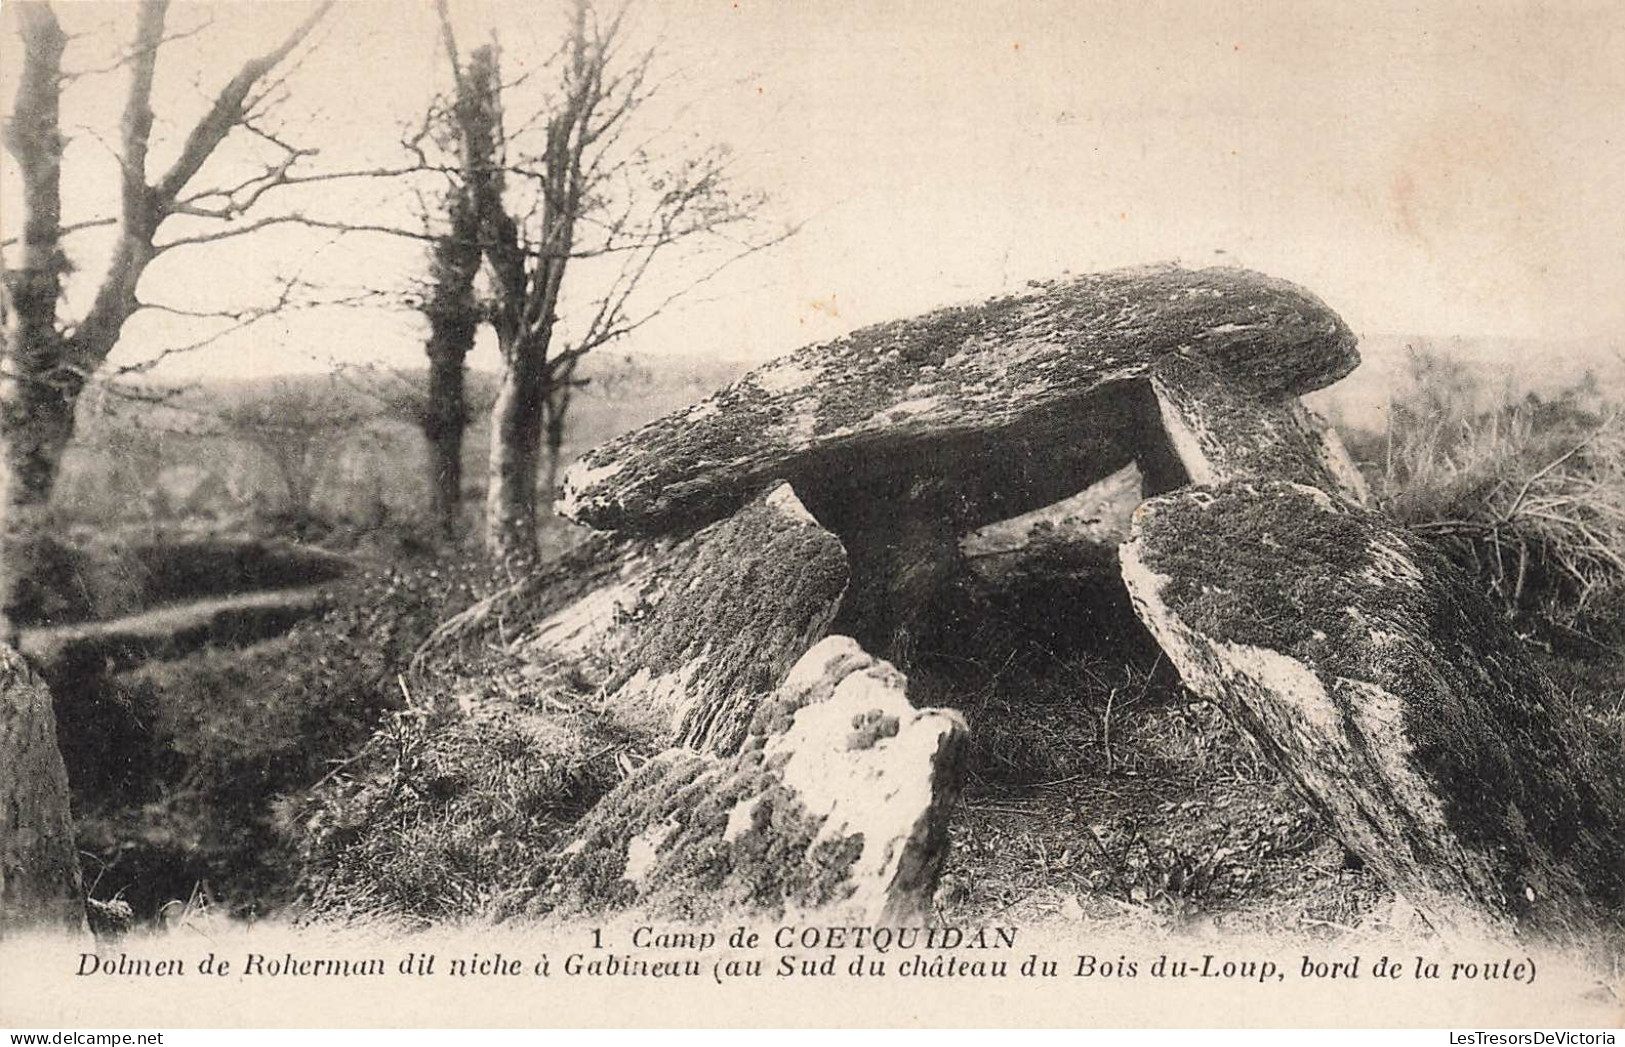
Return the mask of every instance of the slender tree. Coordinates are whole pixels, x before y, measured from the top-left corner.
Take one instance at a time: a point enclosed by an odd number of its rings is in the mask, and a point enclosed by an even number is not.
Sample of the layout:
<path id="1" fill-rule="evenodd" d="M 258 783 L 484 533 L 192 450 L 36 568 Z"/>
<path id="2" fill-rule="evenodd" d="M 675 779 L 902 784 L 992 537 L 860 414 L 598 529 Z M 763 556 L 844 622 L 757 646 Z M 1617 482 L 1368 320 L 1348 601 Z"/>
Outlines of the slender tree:
<path id="1" fill-rule="evenodd" d="M 761 199 L 732 190 L 727 174 L 728 150 L 713 147 L 695 155 L 667 154 L 630 136 L 637 114 L 652 97 L 652 50 L 630 51 L 626 6 L 603 11 L 590 0 L 573 0 L 562 46 L 550 64 L 555 88 L 540 118 L 520 122 L 542 127 L 539 153 L 505 132 L 503 91 L 490 95 L 490 136 L 468 140 L 470 194 L 479 217 L 479 235 L 491 282 L 489 312 L 504 366 L 494 407 L 487 491 L 486 545 L 501 559 L 527 558 L 536 552 L 539 478 L 544 440 L 549 456 L 546 495 L 551 500 L 572 393 L 585 382 L 577 372 L 587 354 L 645 324 L 671 302 L 740 257 L 781 240 L 788 232 L 754 242 L 732 237 L 722 264 L 685 277 L 675 290 L 651 300 L 636 295 L 654 264 L 676 244 L 755 220 Z M 499 84 L 494 48 L 475 53 L 469 72 L 489 61 L 492 84 Z M 590 261 L 598 272 L 584 281 L 575 280 L 577 267 Z M 590 290 L 567 298 L 566 288 L 580 283 Z"/>
<path id="2" fill-rule="evenodd" d="M 446 193 L 450 227 L 433 245 L 429 288 L 423 307 L 430 329 L 425 348 L 429 363 L 427 384 L 418 421 L 427 443 L 432 512 L 443 539 L 456 538 L 462 509 L 463 443 L 469 416 L 466 389 L 466 359 L 474 344 L 481 313 L 473 285 L 480 268 L 480 250 L 474 211 L 466 194 L 459 185 Z"/>
<path id="3" fill-rule="evenodd" d="M 474 287 L 481 267 L 480 217 L 473 196 L 481 165 L 491 163 L 498 91 L 495 63 L 490 48 L 477 49 L 467 69 L 463 65 L 445 0 L 437 0 L 443 43 L 454 78 L 453 98 L 446 115 L 450 151 L 457 157 L 445 196 L 446 228 L 431 246 L 430 279 L 422 308 L 430 328 L 425 348 L 430 364 L 419 422 L 428 444 L 432 511 L 444 538 L 455 537 L 461 516 L 463 439 L 469 419 L 466 389 L 466 357 L 473 348 L 483 311 Z"/>
<path id="4" fill-rule="evenodd" d="M 174 216 L 232 221 L 271 187 L 287 182 L 290 168 L 305 153 L 282 145 L 285 158 L 235 186 L 199 188 L 193 184 L 200 170 L 235 129 L 255 130 L 254 117 L 276 86 L 270 75 L 309 35 L 332 4 L 322 3 L 270 50 L 245 62 L 188 132 L 174 161 L 154 178 L 149 169 L 153 84 L 165 35 L 168 0 L 144 0 L 137 9 L 135 35 L 127 55 L 129 79 L 119 134 L 120 202 L 117 218 L 66 226 L 61 221 L 63 137 L 60 122 L 64 51 L 68 40 L 49 2 L 21 0 L 14 5 L 23 47 L 23 70 L 4 142 L 21 170 L 23 229 L 17 265 L 3 268 L 0 334 L 0 619 L 0 635 L 8 635 L 19 615 L 26 615 L 26 585 L 47 530 L 46 515 L 62 455 L 71 439 L 78 398 L 114 348 L 127 320 L 146 305 L 137 294 L 142 275 L 158 256 L 175 248 L 242 235 L 253 223 L 161 240 L 158 234 Z M 61 283 L 69 267 L 63 237 L 76 229 L 108 224 L 117 226 L 112 258 L 87 312 L 76 322 L 60 315 Z"/>

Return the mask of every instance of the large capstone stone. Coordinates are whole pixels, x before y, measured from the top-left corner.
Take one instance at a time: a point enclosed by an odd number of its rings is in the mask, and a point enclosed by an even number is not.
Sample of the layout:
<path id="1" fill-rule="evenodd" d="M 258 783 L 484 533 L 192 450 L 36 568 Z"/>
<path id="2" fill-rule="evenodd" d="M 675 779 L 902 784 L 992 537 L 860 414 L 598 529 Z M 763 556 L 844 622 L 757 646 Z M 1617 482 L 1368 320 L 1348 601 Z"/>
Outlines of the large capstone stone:
<path id="1" fill-rule="evenodd" d="M 1385 519 L 1314 488 L 1289 483 L 1237 482 L 1209 488 L 1190 488 L 1152 500 L 1138 510 L 1134 537 L 1122 550 L 1122 570 L 1138 612 L 1194 691 L 1226 708 L 1321 811 L 1341 840 L 1438 925 L 1515 923 L 1559 931 L 1617 918 L 1625 891 L 1625 758 L 1590 736 L 1574 706 L 1531 661 L 1507 625 L 1464 573 L 1436 549 Z"/>
<path id="2" fill-rule="evenodd" d="M 958 713 L 910 706 L 904 676 L 845 637 L 829 637 L 807 652 L 769 702 L 759 709 L 741 751 L 729 758 L 674 748 L 643 765 L 585 816 L 572 843 L 557 856 L 530 910 L 567 916 L 631 911 L 662 918 L 711 921 L 753 912 L 773 918 L 811 912 L 868 922 L 920 920 L 926 915 L 947 845 L 947 820 L 962 782 L 966 729 Z"/>
<path id="3" fill-rule="evenodd" d="M 538 688 L 565 680 L 572 688 L 600 692 L 612 717 L 648 744 L 732 753 L 744 739 L 757 704 L 773 691 L 799 657 L 827 633 L 848 584 L 847 558 L 841 543 L 806 512 L 789 486 L 779 485 L 728 518 L 679 541 L 600 538 L 442 626 L 420 658 L 494 644 L 537 669 Z"/>
<path id="4" fill-rule="evenodd" d="M 728 515 L 774 480 L 790 481 L 814 516 L 843 538 L 886 529 L 899 515 L 940 521 L 941 541 L 1076 494 L 1135 460 L 1158 410 L 1148 383 L 1160 360 L 1187 357 L 1271 403 L 1323 387 L 1352 370 L 1358 361 L 1351 332 L 1317 297 L 1294 285 L 1242 269 L 1157 267 L 1115 271 L 1039 285 L 1027 293 L 864 329 L 829 344 L 811 346 L 763 367 L 699 404 L 596 448 L 566 471 L 559 512 L 595 528 L 647 534 L 681 531 Z"/>

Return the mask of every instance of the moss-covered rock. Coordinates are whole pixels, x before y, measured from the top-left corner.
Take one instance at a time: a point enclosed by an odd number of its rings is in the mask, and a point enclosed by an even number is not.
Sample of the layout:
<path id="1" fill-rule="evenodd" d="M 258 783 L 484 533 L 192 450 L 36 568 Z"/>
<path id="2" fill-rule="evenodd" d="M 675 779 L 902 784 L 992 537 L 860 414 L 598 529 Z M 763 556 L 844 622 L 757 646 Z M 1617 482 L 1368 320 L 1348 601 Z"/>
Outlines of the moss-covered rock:
<path id="1" fill-rule="evenodd" d="M 906 697 L 906 679 L 887 663 L 874 659 L 846 637 L 829 637 L 802 657 L 770 701 L 759 706 L 743 748 L 726 758 L 675 748 L 649 761 L 596 806 L 580 823 L 575 838 L 543 872 L 530 912 L 574 915 L 634 911 L 659 917 L 706 921 L 756 912 L 776 919 L 788 912 L 824 911 L 866 920 L 917 919 L 925 913 L 947 845 L 946 820 L 960 788 L 966 735 L 964 723 L 955 712 L 913 709 Z"/>
<path id="2" fill-rule="evenodd" d="M 35 927 L 84 929 L 86 921 L 79 865 L 70 818 L 67 775 L 58 745 L 51 695 L 12 647 L 0 642 L 0 932 Z"/>
<path id="3" fill-rule="evenodd" d="M 724 521 L 710 526 L 671 550 L 639 586 L 637 604 L 622 616 L 595 654 L 599 664 L 612 669 L 604 685 L 611 705 L 625 721 L 658 716 L 656 735 L 697 750 L 731 754 L 743 742 L 757 705 L 773 692 L 799 658 L 827 633 L 848 585 L 848 561 L 841 543 L 806 512 L 789 486 L 783 484 Z M 550 652 L 545 628 L 531 650 Z"/>
<path id="4" fill-rule="evenodd" d="M 1081 490 L 1132 461 L 1144 424 L 1145 384 L 1159 359 L 1190 356 L 1265 396 L 1280 399 L 1325 386 L 1351 371 L 1358 361 L 1351 332 L 1331 310 L 1302 288 L 1242 269 L 1158 267 L 1115 271 L 1041 285 L 1026 294 L 866 328 L 834 342 L 808 347 L 758 369 L 713 397 L 589 452 L 564 476 L 560 513 L 597 528 L 651 534 L 673 532 L 724 517 L 775 480 L 791 481 L 815 515 L 846 538 L 847 529 L 828 515 L 857 500 L 889 504 L 891 490 L 954 520 L 960 531 L 1020 513 Z"/>
<path id="5" fill-rule="evenodd" d="M 1342 841 L 1438 923 L 1491 922 L 1560 931 L 1618 918 L 1625 903 L 1625 755 L 1594 744 L 1570 703 L 1526 655 L 1504 620 L 1445 555 L 1383 518 L 1304 485 L 1239 482 L 1178 492 L 1147 502 L 1137 513 L 1134 538 L 1122 550 L 1122 570 L 1139 613 L 1194 691 L 1223 705 L 1320 809 Z"/>
<path id="6" fill-rule="evenodd" d="M 772 692 L 798 658 L 827 633 L 848 584 L 848 562 L 843 545 L 808 514 L 789 485 L 779 485 L 728 518 L 681 539 L 626 539 L 602 535 L 442 626 L 418 656 L 419 671 L 431 671 L 437 661 L 494 646 L 524 659 L 538 692 L 564 681 L 570 689 L 600 694 L 613 718 L 656 749 L 672 744 L 729 754 L 743 741 L 756 704 Z"/>

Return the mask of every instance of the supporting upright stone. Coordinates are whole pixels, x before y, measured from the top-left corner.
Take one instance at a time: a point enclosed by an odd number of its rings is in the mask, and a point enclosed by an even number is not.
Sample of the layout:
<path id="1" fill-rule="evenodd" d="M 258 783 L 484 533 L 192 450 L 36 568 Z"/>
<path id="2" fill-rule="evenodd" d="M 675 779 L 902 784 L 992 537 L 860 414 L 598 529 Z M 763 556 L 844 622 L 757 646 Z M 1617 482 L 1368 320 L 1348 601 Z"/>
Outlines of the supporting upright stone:
<path id="1" fill-rule="evenodd" d="M 1364 505 L 1370 499 L 1365 481 L 1336 434 L 1305 407 L 1296 396 L 1265 392 L 1201 359 L 1175 355 L 1157 362 L 1151 381 L 1160 427 L 1167 440 L 1149 445 L 1142 456 L 1151 495 L 1189 484 L 1207 485 L 1245 478 L 1289 481 L 1314 486 Z"/>
<path id="2" fill-rule="evenodd" d="M 959 541 L 959 551 L 970 574 L 983 586 L 996 590 L 1090 578 L 1106 572 L 1116 575 L 1117 546 L 1129 537 L 1132 512 L 1142 501 L 1142 475 L 1132 464 L 1074 496 L 1005 521 L 989 524 L 968 534 Z"/>
<path id="3" fill-rule="evenodd" d="M 1138 611 L 1193 691 L 1225 707 L 1325 815 L 1335 835 L 1437 924 L 1520 924 L 1558 932 L 1618 919 L 1625 901 L 1625 755 L 1595 743 L 1569 701 L 1524 655 L 1502 618 L 1445 555 L 1385 519 L 1311 487 L 1286 483 L 1238 482 L 1210 488 L 1189 488 L 1148 502 L 1137 513 L 1134 539 L 1122 549 L 1122 570 Z"/>
<path id="4" fill-rule="evenodd" d="M 669 728 L 672 743 L 708 752 L 733 753 L 743 741 L 757 707 L 783 679 L 799 658 L 826 634 L 840 606 L 850 578 L 843 545 L 807 513 L 788 484 L 779 486 L 729 519 L 705 529 L 674 550 L 642 590 L 632 618 L 619 625 L 617 642 L 600 650 L 599 657 L 613 649 L 613 670 L 605 684 L 609 705 L 626 723 L 652 715 Z M 545 626 L 531 650 L 547 653 Z"/>

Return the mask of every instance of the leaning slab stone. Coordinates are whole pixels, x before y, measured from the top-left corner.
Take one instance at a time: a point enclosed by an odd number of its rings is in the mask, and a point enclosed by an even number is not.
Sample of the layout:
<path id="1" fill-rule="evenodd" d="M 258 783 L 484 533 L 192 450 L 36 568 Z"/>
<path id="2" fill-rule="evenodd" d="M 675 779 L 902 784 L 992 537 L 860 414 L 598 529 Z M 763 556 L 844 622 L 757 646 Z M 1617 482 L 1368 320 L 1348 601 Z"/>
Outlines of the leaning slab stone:
<path id="1" fill-rule="evenodd" d="M 86 921 L 78 860 L 71 823 L 67 776 L 58 744 L 52 700 L 46 688 L 14 649 L 0 642 L 0 931 L 8 932 L 35 927 L 82 930 Z"/>
<path id="2" fill-rule="evenodd" d="M 726 758 L 675 748 L 646 763 L 586 815 L 573 842 L 559 854 L 530 911 L 568 916 L 631 911 L 655 917 L 695 920 L 719 919 L 747 911 L 772 916 L 814 911 L 865 921 L 915 920 L 925 916 L 947 846 L 946 824 L 962 780 L 966 727 L 956 712 L 911 707 L 906 697 L 906 679 L 888 663 L 874 659 L 847 637 L 829 637 L 805 654 L 769 702 L 760 708 L 741 751 Z"/>
<path id="3" fill-rule="evenodd" d="M 577 685 L 600 690 L 613 717 L 652 743 L 731 753 L 743 740 L 757 704 L 772 692 L 798 658 L 826 633 L 846 591 L 847 559 L 840 542 L 807 514 L 788 485 L 780 485 L 730 517 L 679 541 L 618 540 L 604 537 L 565 558 L 566 568 L 553 564 L 519 586 L 441 627 L 430 651 L 475 647 L 501 637 L 500 648 Z"/>
<path id="4" fill-rule="evenodd" d="M 614 642 L 600 647 L 599 656 L 613 650 L 613 673 L 604 685 L 622 719 L 653 718 L 657 726 L 669 726 L 671 743 L 705 751 L 732 753 L 743 742 L 758 704 L 769 695 L 808 648 L 825 635 L 840 606 L 848 581 L 847 557 L 841 543 L 806 512 L 788 485 L 781 485 L 727 520 L 707 528 L 673 550 L 647 579 L 633 614 L 619 625 Z M 530 649 L 547 652 L 552 623 L 545 623 Z"/>
<path id="5" fill-rule="evenodd" d="M 1116 574 L 1117 547 L 1129 537 L 1132 513 L 1143 500 L 1141 473 L 1131 464 L 1074 496 L 1008 520 L 987 525 L 962 537 L 957 545 L 965 566 L 981 585 L 1004 591 L 1034 584 L 1052 584 L 1059 579 L 1091 578 L 1105 571 Z"/>
<path id="6" fill-rule="evenodd" d="M 1241 269 L 1159 267 L 1108 272 L 1040 285 L 1028 293 L 863 329 L 837 341 L 803 349 L 749 374 L 711 398 L 589 452 L 565 473 L 560 513 L 592 527 L 649 534 L 677 531 L 726 516 L 774 480 L 791 481 L 812 514 L 843 537 L 873 528 L 863 507 L 908 504 L 910 516 L 948 519 L 955 533 L 1020 514 L 1083 490 L 1134 460 L 1146 423 L 1147 380 L 1159 359 L 1188 355 L 1270 397 L 1287 397 L 1329 385 L 1359 362 L 1350 330 L 1318 298 L 1294 285 Z"/>
<path id="7" fill-rule="evenodd" d="M 1234 378 L 1212 363 L 1194 357 L 1172 356 L 1157 362 L 1151 381 L 1164 442 L 1152 442 L 1140 457 L 1147 476 L 1148 495 L 1191 484 L 1206 485 L 1247 478 L 1290 481 L 1315 486 L 1365 505 L 1369 498 L 1366 483 L 1335 432 L 1309 411 L 1296 396 L 1270 393 Z"/>
<path id="8" fill-rule="evenodd" d="M 1340 839 L 1437 924 L 1517 923 L 1555 932 L 1618 916 L 1625 889 L 1625 758 L 1594 743 L 1568 699 L 1526 658 L 1502 618 L 1444 555 L 1383 518 L 1300 484 L 1243 482 L 1182 491 L 1150 501 L 1137 512 L 1135 536 L 1122 550 L 1122 570 L 1140 615 L 1195 692 L 1226 707 L 1323 813 Z"/>

